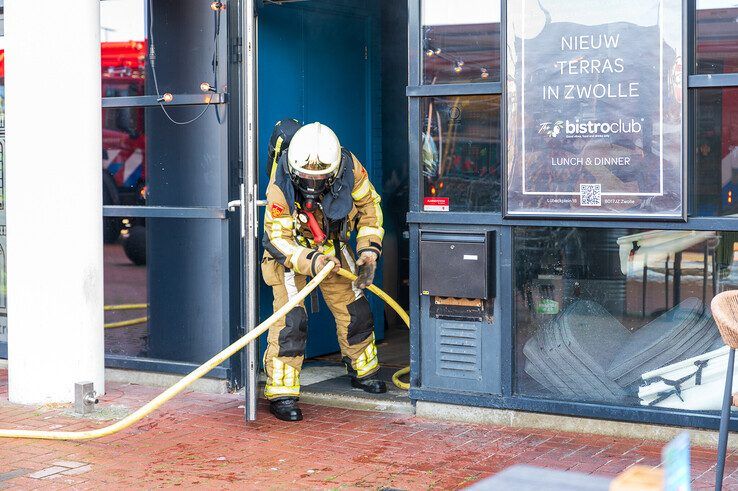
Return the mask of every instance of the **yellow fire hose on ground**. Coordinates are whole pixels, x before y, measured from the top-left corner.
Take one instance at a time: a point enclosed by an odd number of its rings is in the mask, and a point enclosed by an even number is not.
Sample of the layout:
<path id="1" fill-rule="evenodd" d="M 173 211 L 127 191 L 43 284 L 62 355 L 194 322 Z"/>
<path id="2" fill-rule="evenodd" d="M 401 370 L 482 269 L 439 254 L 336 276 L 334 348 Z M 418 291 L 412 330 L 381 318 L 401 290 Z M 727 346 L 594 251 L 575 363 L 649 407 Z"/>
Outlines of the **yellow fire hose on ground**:
<path id="1" fill-rule="evenodd" d="M 319 272 L 296 296 L 268 318 L 245 335 L 177 382 L 148 403 L 121 420 L 106 427 L 84 431 L 51 431 L 29 430 L 10 430 L 0 429 L 0 438 L 16 438 L 58 440 L 87 440 L 99 438 L 119 432 L 133 425 L 158 409 L 167 402 L 183 391 L 194 382 L 204 376 L 221 363 L 237 353 L 247 345 L 255 340 L 279 319 L 285 316 L 315 289 L 331 272 L 334 264 L 330 263 Z M 378 295 L 395 310 L 409 327 L 409 316 L 395 301 L 379 288 L 372 285 L 368 289 Z M 356 279 L 355 275 L 343 269 L 339 269 L 338 274 L 352 281 Z M 394 374 L 393 381 L 399 381 L 399 376 L 409 372 L 409 368 L 405 368 Z"/>
<path id="2" fill-rule="evenodd" d="M 103 324 L 105 329 L 128 327 L 144 323 L 148 321 L 148 317 L 144 316 L 133 319 Z M 111 305 L 104 306 L 104 311 L 138 310 L 148 309 L 148 304 L 133 304 Z"/>

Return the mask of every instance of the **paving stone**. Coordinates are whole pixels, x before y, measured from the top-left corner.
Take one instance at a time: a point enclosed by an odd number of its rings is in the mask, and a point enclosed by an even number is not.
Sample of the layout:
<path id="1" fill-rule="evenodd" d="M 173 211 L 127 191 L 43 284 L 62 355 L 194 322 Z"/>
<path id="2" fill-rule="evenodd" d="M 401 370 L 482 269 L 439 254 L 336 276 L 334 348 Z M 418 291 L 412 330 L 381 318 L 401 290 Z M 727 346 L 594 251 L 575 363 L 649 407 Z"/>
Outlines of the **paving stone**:
<path id="1" fill-rule="evenodd" d="M 73 469 L 81 467 L 87 465 L 87 463 L 83 462 L 69 461 L 62 460 L 58 461 L 52 462 L 53 465 L 58 466 L 65 467 L 71 469 Z"/>
<path id="2" fill-rule="evenodd" d="M 34 479 L 42 479 L 61 472 L 68 470 L 66 467 L 56 466 L 52 466 L 54 467 L 49 467 L 33 473 L 27 476 Z"/>
<path id="3" fill-rule="evenodd" d="M 67 476 L 72 476 L 77 475 L 84 474 L 92 470 L 92 466 L 90 465 L 82 465 L 82 466 L 64 471 L 64 472 L 60 473 Z"/>
<path id="4" fill-rule="evenodd" d="M 0 483 L 30 473 L 32 470 L 24 468 L 19 468 L 11 471 L 0 473 Z"/>

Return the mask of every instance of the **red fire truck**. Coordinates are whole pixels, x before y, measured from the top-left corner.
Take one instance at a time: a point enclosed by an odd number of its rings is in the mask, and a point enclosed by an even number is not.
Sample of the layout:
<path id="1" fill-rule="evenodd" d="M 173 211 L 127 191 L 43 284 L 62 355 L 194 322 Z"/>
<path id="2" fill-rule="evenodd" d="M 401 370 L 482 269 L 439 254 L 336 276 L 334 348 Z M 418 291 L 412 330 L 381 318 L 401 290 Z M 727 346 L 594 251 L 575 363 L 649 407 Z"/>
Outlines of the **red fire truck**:
<path id="1" fill-rule="evenodd" d="M 144 108 L 102 108 L 102 132 L 103 204 L 108 205 L 130 205 L 143 204 L 145 197 L 145 151 Z M 130 41 L 126 42 L 105 42 L 101 44 L 102 97 L 140 96 L 144 94 L 144 71 L 146 48 L 146 43 L 142 41 Z M 106 218 L 104 222 L 104 238 L 106 243 L 112 243 L 118 240 L 122 229 L 126 231 L 126 253 L 132 261 L 138 264 L 145 262 L 143 224 L 131 219 L 119 218 Z"/>

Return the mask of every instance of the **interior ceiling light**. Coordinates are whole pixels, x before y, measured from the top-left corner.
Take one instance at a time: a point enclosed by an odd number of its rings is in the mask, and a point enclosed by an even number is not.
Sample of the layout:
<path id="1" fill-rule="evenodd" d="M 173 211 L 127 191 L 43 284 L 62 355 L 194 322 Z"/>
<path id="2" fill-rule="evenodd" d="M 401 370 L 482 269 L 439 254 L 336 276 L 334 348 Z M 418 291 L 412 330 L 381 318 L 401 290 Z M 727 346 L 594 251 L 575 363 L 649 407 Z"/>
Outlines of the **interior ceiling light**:
<path id="1" fill-rule="evenodd" d="M 209 92 L 209 91 L 213 92 L 217 92 L 217 89 L 207 82 L 202 82 L 200 85 L 200 90 L 203 92 Z"/>

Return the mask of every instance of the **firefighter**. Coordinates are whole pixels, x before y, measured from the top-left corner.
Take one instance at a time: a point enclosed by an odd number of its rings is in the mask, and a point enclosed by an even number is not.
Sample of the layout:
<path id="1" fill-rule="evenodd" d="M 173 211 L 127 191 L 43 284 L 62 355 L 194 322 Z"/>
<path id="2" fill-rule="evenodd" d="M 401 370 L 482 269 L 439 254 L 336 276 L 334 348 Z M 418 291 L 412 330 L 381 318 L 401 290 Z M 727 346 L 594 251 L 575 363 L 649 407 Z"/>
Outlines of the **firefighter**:
<path id="1" fill-rule="evenodd" d="M 380 197 L 369 180 L 366 170 L 353 154 L 341 146 L 334 132 L 328 127 L 316 122 L 301 127 L 293 120 L 286 120 L 277 124 L 270 146 L 271 175 L 267 193 L 267 208 L 265 212 L 263 244 L 265 249 L 261 267 L 264 280 L 273 290 L 275 312 L 285 304 L 304 287 L 308 279 L 328 264 L 334 264 L 334 272 L 319 285 L 324 298 L 336 321 L 336 330 L 342 356 L 352 386 L 374 394 L 387 392 L 386 384 L 376 376 L 379 366 L 375 342 L 373 317 L 363 289 L 372 284 L 381 250 L 384 233 Z M 296 421 L 303 419 L 298 403 L 300 388 L 300 375 L 307 339 L 307 314 L 303 303 L 270 328 L 264 362 L 267 378 L 265 394 L 270 401 L 270 410 L 279 420 Z M 359 277 L 354 283 L 334 273 L 338 267 L 352 271 Z M 348 245 L 349 236 L 354 230 L 356 234 L 356 256 Z"/>

